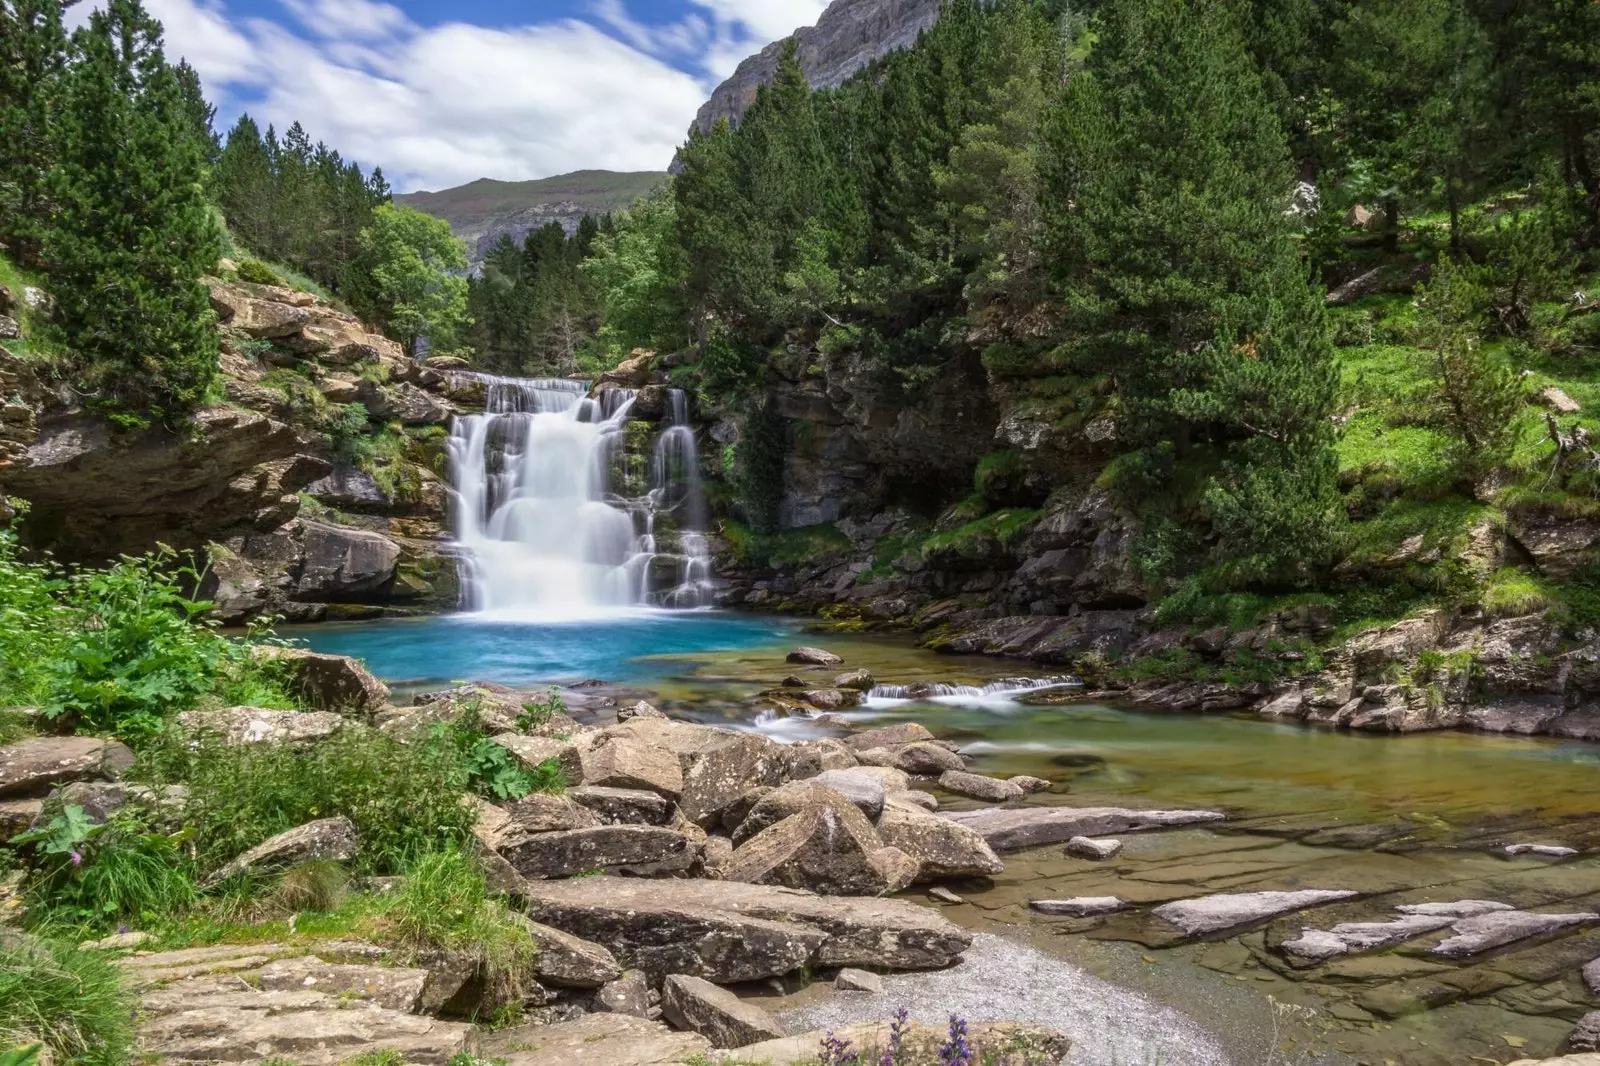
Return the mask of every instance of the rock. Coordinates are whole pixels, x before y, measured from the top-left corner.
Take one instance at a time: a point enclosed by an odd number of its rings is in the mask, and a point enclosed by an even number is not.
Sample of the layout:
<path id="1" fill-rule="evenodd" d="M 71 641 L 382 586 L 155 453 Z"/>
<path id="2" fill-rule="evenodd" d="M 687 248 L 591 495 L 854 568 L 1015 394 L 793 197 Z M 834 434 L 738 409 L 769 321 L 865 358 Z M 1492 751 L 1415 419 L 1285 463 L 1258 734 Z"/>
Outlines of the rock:
<path id="1" fill-rule="evenodd" d="M 344 1000 L 312 991 L 272 992 L 234 986 L 230 998 L 217 1005 L 202 1005 L 149 1016 L 148 1005 L 142 1013 L 138 1051 L 169 1063 L 205 1063 L 277 1060 L 294 1062 L 299 1066 L 334 1066 L 361 1052 L 388 1052 L 415 1066 L 443 1066 L 465 1050 L 472 1026 L 375 1007 L 353 1007 Z"/>
<path id="2" fill-rule="evenodd" d="M 1600 914 L 1589 912 L 1558 914 L 1543 914 L 1513 910 L 1486 913 L 1460 919 L 1451 926 L 1456 935 L 1444 940 L 1432 950 L 1437 954 L 1458 958 L 1471 956 L 1518 941 L 1562 931 L 1580 925 L 1600 920 Z"/>
<path id="3" fill-rule="evenodd" d="M 1008 779 L 1009 783 L 1015 785 L 1026 794 L 1036 793 L 1048 791 L 1052 786 L 1051 782 L 1041 778 L 1025 775 L 1017 775 Z"/>
<path id="4" fill-rule="evenodd" d="M 529 883 L 526 892 L 531 917 L 608 947 L 623 965 L 658 975 L 686 972 L 724 985 L 782 975 L 808 965 L 822 969 L 848 966 L 894 969 L 935 969 L 950 964 L 971 944 L 971 935 L 928 908 L 896 900 L 819 896 L 809 892 L 729 881 L 643 880 L 598 876 L 571 881 Z"/>
<path id="5" fill-rule="evenodd" d="M 915 881 L 919 882 L 942 878 L 989 876 L 1003 872 L 1005 866 L 981 835 L 965 825 L 931 814 L 890 805 L 885 807 L 875 828 L 885 845 L 896 848 L 915 859 L 919 863 Z"/>
<path id="6" fill-rule="evenodd" d="M 871 690 L 875 684 L 872 674 L 865 669 L 859 669 L 836 676 L 833 681 L 833 688 L 838 689 L 851 689 L 866 692 Z"/>
<path id="7" fill-rule="evenodd" d="M 1568 1050 L 1579 1052 L 1591 1052 L 1600 1051 L 1600 1011 L 1591 1011 L 1581 1017 L 1567 1039 L 1566 1046 Z"/>
<path id="8" fill-rule="evenodd" d="M 515 733 L 504 733 L 491 738 L 492 742 L 507 750 L 527 768 L 536 770 L 548 762 L 554 762 L 559 766 L 564 782 L 570 786 L 576 785 L 584 779 L 583 764 L 577 747 L 568 741 L 545 737 L 527 736 Z"/>
<path id="9" fill-rule="evenodd" d="M 500 848 L 500 852 L 518 873 L 527 879 L 562 878 L 595 871 L 624 873 L 634 876 L 651 877 L 687 871 L 697 856 L 686 835 L 665 827 L 633 825 L 610 825 L 534 834 L 517 843 Z"/>
<path id="10" fill-rule="evenodd" d="M 1222 813 L 1193 810 L 1138 810 L 1118 808 L 1082 808 L 1054 806 L 1002 808 L 948 813 L 941 816 L 976 830 L 997 851 L 1012 851 L 1064 842 L 1076 836 L 1097 836 L 1205 824 L 1224 820 Z"/>
<path id="11" fill-rule="evenodd" d="M 485 810 L 499 810 L 502 815 L 495 834 L 495 847 L 511 846 L 538 834 L 599 827 L 602 823 L 601 819 L 590 810 L 574 801 L 572 797 L 542 793 L 533 793 L 497 808 L 480 800 L 480 825 Z"/>
<path id="12" fill-rule="evenodd" d="M 310 989 L 332 996 L 354 998 L 391 1010 L 409 1014 L 416 1013 L 430 973 L 423 969 L 326 962 L 314 956 L 274 960 L 254 972 L 249 983 L 266 992 L 282 992 Z"/>
<path id="13" fill-rule="evenodd" d="M 179 821 L 189 791 L 183 786 L 174 785 L 160 786 L 134 785 L 123 782 L 77 781 L 56 787 L 37 807 L 38 814 L 29 828 L 41 828 L 70 805 L 79 807 L 91 824 L 99 825 L 108 822 L 117 812 L 130 805 L 136 805 L 161 817 L 169 823 Z"/>
<path id="14" fill-rule="evenodd" d="M 484 1060 L 518 1066 L 677 1066 L 711 1050 L 708 1040 L 695 1033 L 673 1033 L 663 1024 L 620 1012 L 591 1014 L 555 1024 L 534 1024 L 481 1035 L 476 1041 L 476 1054 Z"/>
<path id="15" fill-rule="evenodd" d="M 245 707 L 236 707 L 212 711 L 189 711 L 178 715 L 178 724 L 186 733 L 216 737 L 225 746 L 232 747 L 258 743 L 306 743 L 326 739 L 343 728 L 346 720 L 338 713 L 284 711 Z"/>
<path id="16" fill-rule="evenodd" d="M 19 339 L 22 335 L 20 325 L 14 317 L 4 314 L 0 314 L 0 340 L 8 340 Z"/>
<path id="17" fill-rule="evenodd" d="M 892 765 L 906 773 L 916 775 L 937 776 L 951 770 L 960 771 L 965 769 L 965 763 L 960 755 L 932 742 L 920 742 L 907 745 L 894 752 Z"/>
<path id="18" fill-rule="evenodd" d="M 719 1048 L 735 1048 L 783 1036 L 783 1029 L 768 1012 L 740 1000 L 732 993 L 698 977 L 676 974 L 667 977 L 663 984 L 661 1005 L 663 1016 L 676 1027 L 699 1033 Z"/>
<path id="19" fill-rule="evenodd" d="M 830 666 L 842 665 L 844 661 L 842 657 L 821 649 L 813 647 L 799 647 L 789 652 L 786 658 L 787 662 L 807 665 Z"/>
<path id="20" fill-rule="evenodd" d="M 987 1066 L 1057 1066 L 1066 1062 L 1073 1043 L 1064 1033 L 1044 1027 L 1005 1022 L 972 1022 L 967 1027 L 967 1043 L 972 1053 L 970 1062 Z M 815 1062 L 819 1045 L 829 1035 L 850 1043 L 862 1064 L 878 1063 L 889 1046 L 890 1023 L 874 1022 L 790 1036 L 712 1055 L 712 1062 L 729 1064 L 798 1064 Z M 949 1032 L 943 1024 L 935 1026 L 911 1022 L 904 1033 L 899 1063 L 938 1063 Z"/>
<path id="21" fill-rule="evenodd" d="M 624 789 L 595 786 L 585 786 L 569 790 L 568 796 L 576 803 L 595 813 L 603 823 L 611 824 L 666 825 L 671 819 L 674 807 L 671 800 L 655 792 L 637 789 Z"/>
<path id="22" fill-rule="evenodd" d="M 939 786 L 949 792 L 988 802 L 1007 802 L 1020 799 L 1024 794 L 1020 787 L 1009 782 L 959 770 L 947 770 L 939 778 Z"/>
<path id="23" fill-rule="evenodd" d="M 391 691 L 373 676 L 360 661 L 342 656 L 321 654 L 301 649 L 256 645 L 251 650 L 257 657 L 284 661 L 286 665 L 289 690 L 304 703 L 317 708 L 357 714 L 371 714 L 390 703 Z"/>
<path id="24" fill-rule="evenodd" d="M 791 674 L 785 677 L 780 683 L 780 687 L 791 688 L 804 688 L 808 687 L 808 682 L 796 675 Z"/>
<path id="25" fill-rule="evenodd" d="M 858 753 L 866 750 L 883 747 L 893 748 L 924 741 L 932 741 L 936 739 L 932 733 L 918 723 L 906 722 L 859 732 L 844 738 L 844 742 Z"/>
<path id="26" fill-rule="evenodd" d="M 1579 853 L 1577 849 L 1563 846 L 1528 844 L 1507 845 L 1504 849 L 1505 854 L 1512 857 L 1526 854 L 1530 854 L 1542 857 L 1557 858 L 1570 857 Z"/>
<path id="27" fill-rule="evenodd" d="M 339 602 L 372 594 L 381 595 L 393 585 L 401 552 L 400 545 L 381 534 L 311 521 L 303 521 L 303 545 L 304 559 L 296 586 L 297 598 L 311 602 Z"/>
<path id="28" fill-rule="evenodd" d="M 42 795 L 61 782 L 92 779 L 118 779 L 133 763 L 132 751 L 119 742 L 95 737 L 32 737 L 0 749 L 0 799 Z"/>
<path id="29" fill-rule="evenodd" d="M 916 864 L 898 869 L 883 852 L 887 850 L 868 819 L 842 795 L 819 787 L 806 807 L 746 839 L 734 851 L 731 864 L 722 872 L 724 880 L 800 888 L 828 895 L 880 895 L 903 889 L 916 874 Z"/>
<path id="30" fill-rule="evenodd" d="M 963 898 L 950 890 L 942 886 L 934 886 L 927 891 L 928 896 L 937 901 L 952 904 L 961 904 L 965 902 Z"/>
<path id="31" fill-rule="evenodd" d="M 716 880 L 722 880 L 733 859 L 734 845 L 726 836 L 708 835 L 704 848 L 701 866 L 703 876 Z"/>
<path id="32" fill-rule="evenodd" d="M 639 700 L 619 707 L 616 716 L 618 722 L 624 722 L 636 718 L 667 718 L 668 716 L 644 700 Z"/>
<path id="33" fill-rule="evenodd" d="M 1303 928 L 1300 938 L 1283 942 L 1282 949 L 1294 962 L 1309 965 L 1354 952 L 1370 950 L 1402 942 L 1443 928 L 1455 920 L 1448 916 L 1410 915 L 1391 922 L 1341 923 L 1328 930 Z"/>
<path id="34" fill-rule="evenodd" d="M 38 798 L 32 799 L 20 799 L 0 800 L 0 840 L 6 840 L 28 830 L 42 816 L 45 800 Z"/>
<path id="35" fill-rule="evenodd" d="M 1119 912 L 1126 909 L 1129 905 L 1125 900 L 1114 896 L 1105 897 L 1077 897 L 1068 899 L 1048 900 L 1030 900 L 1029 907 L 1043 914 L 1077 917 L 1097 916 Z"/>
<path id="36" fill-rule="evenodd" d="M 586 785 L 627 789 L 647 789 L 676 800 L 685 785 L 680 759 L 673 751 L 649 745 L 625 736 L 604 735 L 600 744 L 582 752 L 583 781 Z M 635 718 L 632 723 L 645 723 L 653 720 Z"/>
<path id="37" fill-rule="evenodd" d="M 534 972 L 541 983 L 578 988 L 600 988 L 620 979 L 623 973 L 614 956 L 604 947 L 545 925 L 526 920 L 524 924 L 538 950 Z"/>
<path id="38" fill-rule="evenodd" d="M 600 988 L 593 999 L 596 1010 L 627 1015 L 643 1019 L 649 1017 L 651 991 L 647 977 L 641 970 L 631 969 L 623 972 L 619 977 Z"/>
<path id="39" fill-rule="evenodd" d="M 1584 965 L 1582 969 L 1582 976 L 1585 986 L 1591 995 L 1600 997 L 1600 958 L 1597 958 Z"/>
<path id="40" fill-rule="evenodd" d="M 1454 918 L 1463 918 L 1474 917 L 1490 913 L 1515 910 L 1511 905 L 1493 901 L 1477 900 L 1464 900 L 1452 902 L 1401 905 L 1395 908 L 1401 914 L 1428 916 L 1444 916 Z"/>
<path id="41" fill-rule="evenodd" d="M 298 333 L 310 322 L 310 315 L 305 308 L 253 297 L 250 290 L 241 285 L 217 284 L 210 287 L 210 302 L 224 325 L 239 330 L 256 339 L 282 339 Z"/>
<path id="42" fill-rule="evenodd" d="M 829 737 L 790 745 L 794 760 L 793 777 L 802 778 L 833 770 L 856 769 L 859 765 L 859 760 L 853 751 L 841 741 Z"/>
<path id="43" fill-rule="evenodd" d="M 1067 855 L 1101 861 L 1108 860 L 1117 856 L 1122 850 L 1123 846 L 1120 841 L 1109 839 L 1097 839 L 1079 835 L 1069 840 L 1064 850 Z"/>
<path id="44" fill-rule="evenodd" d="M 737 734 L 728 738 L 727 742 L 702 754 L 683 776 L 679 805 L 686 818 L 707 829 L 719 822 L 723 811 L 753 787 L 779 785 L 786 779 L 792 766 L 792 758 L 787 746 L 754 734 Z"/>
<path id="45" fill-rule="evenodd" d="M 908 791 L 911 787 L 909 774 L 889 766 L 873 766 L 859 765 L 852 768 L 852 772 L 874 778 L 882 785 L 886 795 Z"/>
<path id="46" fill-rule="evenodd" d="M 78 946 L 82 949 L 110 951 L 131 950 L 140 946 L 153 939 L 153 934 L 141 931 L 135 931 L 112 935 L 98 940 L 85 941 Z"/>
<path id="47" fill-rule="evenodd" d="M 810 807 L 827 806 L 849 798 L 814 779 L 806 779 L 787 783 L 776 788 L 759 786 L 744 797 L 739 804 L 729 809 L 734 814 L 748 802 L 748 811 L 737 822 L 731 833 L 732 841 L 736 846 L 783 820 Z"/>
<path id="48" fill-rule="evenodd" d="M 882 980 L 879 976 L 859 969 L 846 968 L 839 971 L 834 982 L 834 989 L 841 991 L 854 991 L 874 993 L 881 993 L 885 990 Z"/>
<path id="49" fill-rule="evenodd" d="M 883 783 L 877 776 L 858 769 L 844 770 L 828 770 L 809 780 L 823 787 L 831 789 L 841 794 L 870 819 L 876 820 L 882 811 L 886 795 Z"/>
<path id="50" fill-rule="evenodd" d="M 311 860 L 348 861 L 357 855 L 358 842 L 354 825 L 344 816 L 311 822 L 279 834 L 246 851 L 218 870 L 208 880 L 207 884 L 217 884 L 243 872 L 286 867 Z"/>
<path id="51" fill-rule="evenodd" d="M 1357 892 L 1345 890 L 1312 890 L 1227 893 L 1168 903 L 1154 909 L 1151 913 L 1187 936 L 1202 936 L 1237 928 L 1283 914 L 1355 896 Z"/>
<path id="52" fill-rule="evenodd" d="M 906 807 L 913 807 L 930 813 L 936 812 L 941 808 L 938 799 L 925 791 L 909 790 L 890 793 L 886 795 L 886 803 Z"/>
<path id="53" fill-rule="evenodd" d="M 1558 415 L 1569 415 L 1578 413 L 1581 409 L 1580 404 L 1557 386 L 1551 385 L 1543 389 L 1539 394 L 1539 403 Z"/>

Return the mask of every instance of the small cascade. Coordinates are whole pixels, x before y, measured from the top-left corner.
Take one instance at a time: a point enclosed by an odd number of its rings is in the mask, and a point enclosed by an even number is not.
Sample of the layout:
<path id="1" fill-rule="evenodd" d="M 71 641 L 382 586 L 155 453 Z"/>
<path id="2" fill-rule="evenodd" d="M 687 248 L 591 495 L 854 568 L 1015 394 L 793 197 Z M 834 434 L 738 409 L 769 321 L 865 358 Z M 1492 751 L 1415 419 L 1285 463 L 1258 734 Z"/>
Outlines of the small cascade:
<path id="1" fill-rule="evenodd" d="M 1045 678 L 1014 678 L 1000 679 L 980 686 L 937 683 L 916 683 L 909 685 L 877 685 L 866 695 L 870 701 L 887 702 L 921 701 L 925 702 L 984 703 L 1012 702 L 1020 695 L 1058 688 L 1079 686 L 1083 683 L 1076 677 L 1065 675 Z"/>
<path id="2" fill-rule="evenodd" d="M 464 607 L 474 611 L 561 619 L 645 604 L 693 608 L 709 601 L 711 578 L 696 448 L 685 397 L 676 389 L 670 395 L 671 422 L 656 441 L 647 472 L 630 444 L 629 419 L 638 397 L 634 390 L 613 388 L 590 400 L 588 382 L 564 379 L 483 378 L 487 395 L 484 413 L 455 419 L 449 444 L 455 534 L 464 556 Z M 642 494 L 628 492 L 629 481 L 649 485 Z"/>

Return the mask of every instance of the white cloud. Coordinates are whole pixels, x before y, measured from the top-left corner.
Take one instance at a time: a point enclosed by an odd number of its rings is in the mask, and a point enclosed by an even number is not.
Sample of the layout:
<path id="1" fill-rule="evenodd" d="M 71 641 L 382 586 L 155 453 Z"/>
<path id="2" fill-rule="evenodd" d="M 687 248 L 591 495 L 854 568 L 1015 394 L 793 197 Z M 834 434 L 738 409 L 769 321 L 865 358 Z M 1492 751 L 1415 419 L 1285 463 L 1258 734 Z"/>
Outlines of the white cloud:
<path id="1" fill-rule="evenodd" d="M 692 0 L 696 5 L 712 13 L 721 22 L 743 24 L 751 37 L 759 39 L 759 47 L 790 34 L 797 28 L 813 25 L 828 5 L 829 0 Z"/>
<path id="2" fill-rule="evenodd" d="M 416 28 L 403 11 L 392 5 L 371 0 L 281 0 L 284 4 L 306 28 L 318 37 L 335 40 L 379 40 L 403 34 Z"/>

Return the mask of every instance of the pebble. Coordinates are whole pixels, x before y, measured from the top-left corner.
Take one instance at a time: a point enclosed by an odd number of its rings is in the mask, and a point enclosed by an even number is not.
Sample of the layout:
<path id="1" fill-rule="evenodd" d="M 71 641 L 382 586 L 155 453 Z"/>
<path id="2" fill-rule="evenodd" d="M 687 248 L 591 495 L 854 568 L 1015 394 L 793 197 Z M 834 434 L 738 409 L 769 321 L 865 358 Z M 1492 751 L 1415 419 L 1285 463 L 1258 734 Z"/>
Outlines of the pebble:
<path id="1" fill-rule="evenodd" d="M 1543 857 L 1556 858 L 1569 857 L 1578 854 L 1577 849 L 1563 846 L 1551 845 L 1521 844 L 1513 844 L 1505 847 L 1504 851 L 1509 856 L 1517 856 L 1525 854 L 1530 854 Z"/>
<path id="2" fill-rule="evenodd" d="M 964 898 L 942 886 L 935 886 L 929 889 L 927 893 L 929 897 L 941 902 L 955 904 L 960 904 L 965 902 Z"/>
<path id="3" fill-rule="evenodd" d="M 1084 836 L 1070 838 L 1064 850 L 1066 855 L 1100 861 L 1108 860 L 1118 855 L 1123 849 L 1122 841 L 1111 839 L 1097 839 Z"/>
<path id="4" fill-rule="evenodd" d="M 1081 917 L 1115 913 L 1128 908 L 1127 902 L 1115 896 L 1103 897 L 1076 897 L 1068 899 L 1050 900 L 1032 900 L 1029 904 L 1030 908 L 1042 914 Z"/>

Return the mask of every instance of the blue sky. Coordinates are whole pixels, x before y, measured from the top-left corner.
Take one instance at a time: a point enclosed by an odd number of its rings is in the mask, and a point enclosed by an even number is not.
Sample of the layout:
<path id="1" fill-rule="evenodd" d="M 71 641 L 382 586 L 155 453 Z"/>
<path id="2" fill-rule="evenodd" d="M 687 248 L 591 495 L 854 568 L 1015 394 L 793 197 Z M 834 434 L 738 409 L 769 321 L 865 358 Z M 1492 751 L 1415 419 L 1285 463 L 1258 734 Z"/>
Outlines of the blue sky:
<path id="1" fill-rule="evenodd" d="M 444 188 L 484 176 L 515 181 L 581 169 L 664 170 L 704 98 L 746 55 L 816 19 L 828 0 L 200 0 L 145 0 L 165 26 L 169 57 L 184 56 L 198 69 L 225 129 L 243 110 L 282 129 L 298 118 L 313 137 L 368 165 L 380 164 L 398 191 Z"/>

